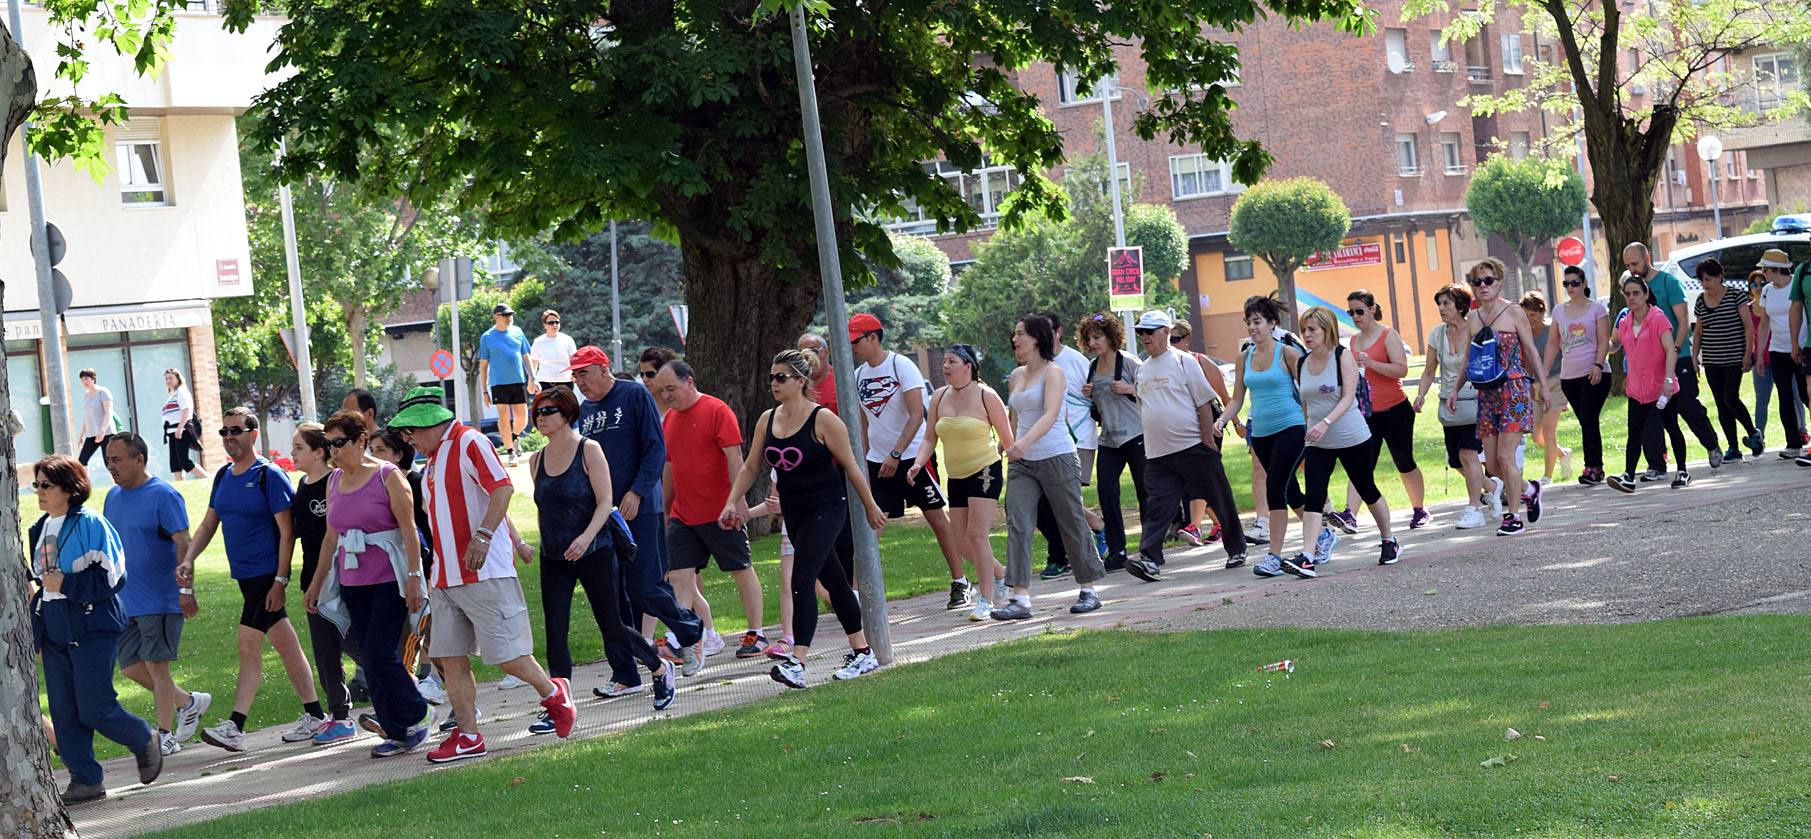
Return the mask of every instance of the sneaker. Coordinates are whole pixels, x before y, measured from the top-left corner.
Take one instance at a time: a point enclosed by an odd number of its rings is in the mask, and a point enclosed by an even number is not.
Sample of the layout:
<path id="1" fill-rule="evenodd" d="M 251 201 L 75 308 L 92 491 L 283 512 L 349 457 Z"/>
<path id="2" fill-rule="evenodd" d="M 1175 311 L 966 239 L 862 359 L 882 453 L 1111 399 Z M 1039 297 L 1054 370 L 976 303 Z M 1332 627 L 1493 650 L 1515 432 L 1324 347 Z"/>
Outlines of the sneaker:
<path id="1" fill-rule="evenodd" d="M 107 796 L 106 788 L 101 784 L 85 784 L 73 781 L 59 795 L 60 800 L 63 805 L 68 806 L 103 799 Z"/>
<path id="2" fill-rule="evenodd" d="M 833 674 L 832 678 L 841 681 L 851 680 L 878 669 L 878 662 L 871 652 L 851 652 L 844 657 L 844 666 Z"/>
<path id="3" fill-rule="evenodd" d="M 1065 565 L 1060 565 L 1052 561 L 1047 563 L 1046 567 L 1039 574 L 1041 580 L 1053 580 L 1068 576 L 1072 573 L 1071 568 Z"/>
<path id="4" fill-rule="evenodd" d="M 524 687 L 527 683 L 513 675 L 507 675 L 497 684 L 496 689 L 501 690 L 511 690 Z"/>
<path id="5" fill-rule="evenodd" d="M 1379 560 L 1379 565 L 1395 565 L 1401 557 L 1402 550 L 1398 540 L 1392 537 L 1383 540 L 1381 544 L 1381 554 Z"/>
<path id="6" fill-rule="evenodd" d="M 1689 486 L 1693 481 L 1692 477 L 1688 472 L 1681 470 L 1671 483 L 1671 488 L 1683 488 Z"/>
<path id="7" fill-rule="evenodd" d="M 1591 486 L 1601 484 L 1607 480 L 1604 471 L 1600 468 L 1586 468 L 1581 474 L 1578 480 L 1579 485 Z"/>
<path id="8" fill-rule="evenodd" d="M 212 694 L 196 691 L 190 691 L 191 700 L 186 707 L 180 710 L 177 716 L 176 727 L 173 733 L 178 742 L 186 742 L 197 732 L 203 715 L 211 706 Z"/>
<path id="9" fill-rule="evenodd" d="M 1417 507 L 1413 510 L 1410 521 L 1409 526 L 1411 530 L 1420 529 L 1431 523 L 1431 514 L 1424 508 Z"/>
<path id="10" fill-rule="evenodd" d="M 1282 572 L 1282 559 L 1273 553 L 1267 555 L 1252 568 L 1254 575 L 1267 578 L 1281 576 Z"/>
<path id="11" fill-rule="evenodd" d="M 298 719 L 292 729 L 283 733 L 281 738 L 284 743 L 294 743 L 312 740 L 314 736 L 329 724 L 329 720 L 305 712 Z"/>
<path id="12" fill-rule="evenodd" d="M 1223 529 L 1219 524 L 1215 523 L 1208 534 L 1203 537 L 1204 544 L 1216 544 L 1220 543 L 1223 537 Z"/>
<path id="13" fill-rule="evenodd" d="M 782 660 L 793 653 L 793 641 L 788 638 L 781 638 L 768 645 L 764 654 L 771 659 Z"/>
<path id="14" fill-rule="evenodd" d="M 382 759 L 405 754 L 409 749 L 404 742 L 395 740 L 385 739 L 371 749 L 368 756 L 372 759 Z"/>
<path id="15" fill-rule="evenodd" d="M 698 674 L 704 667 L 704 661 L 703 642 L 683 648 L 683 662 L 681 666 L 681 675 L 689 678 Z"/>
<path id="16" fill-rule="evenodd" d="M 1513 536 L 1522 534 L 1525 530 L 1525 525 L 1520 518 L 1512 514 L 1507 514 L 1502 518 L 1502 523 L 1497 532 L 1498 536 Z"/>
<path id="17" fill-rule="evenodd" d="M 1323 526 L 1319 535 L 1316 540 L 1314 552 L 1312 559 L 1317 564 L 1323 563 L 1330 560 L 1339 540 L 1339 533 L 1332 528 Z"/>
<path id="18" fill-rule="evenodd" d="M 527 730 L 531 736 L 537 736 L 555 733 L 555 727 L 547 711 L 542 711 L 534 722 L 531 723 Z"/>
<path id="19" fill-rule="evenodd" d="M 1500 478 L 1489 477 L 1491 485 L 1485 489 L 1480 499 L 1481 504 L 1489 508 L 1491 518 L 1500 518 L 1504 513 L 1504 504 L 1502 496 L 1503 482 Z"/>
<path id="20" fill-rule="evenodd" d="M 662 662 L 660 674 L 653 676 L 653 709 L 658 712 L 666 710 L 672 705 L 676 698 L 676 689 L 677 671 L 675 665 L 671 662 Z"/>
<path id="21" fill-rule="evenodd" d="M 1639 482 L 1653 482 L 1662 480 L 1666 475 L 1663 471 L 1656 469 L 1650 469 L 1639 476 Z"/>
<path id="22" fill-rule="evenodd" d="M 1468 506 L 1462 510 L 1458 517 L 1455 525 L 1456 529 L 1471 529 L 1485 526 L 1487 522 L 1483 512 L 1477 507 Z"/>
<path id="23" fill-rule="evenodd" d="M 1793 447 L 1784 449 L 1778 453 L 1778 457 L 1783 460 L 1794 460 L 1802 455 L 1803 450 L 1798 447 Z"/>
<path id="24" fill-rule="evenodd" d="M 1103 561 L 1103 569 L 1105 573 L 1112 573 L 1126 569 L 1128 559 L 1123 553 L 1111 555 Z"/>
<path id="25" fill-rule="evenodd" d="M 181 741 L 177 740 L 172 732 L 159 732 L 158 736 L 159 744 L 159 748 L 162 755 L 167 756 L 176 754 L 181 751 L 182 747 Z"/>
<path id="26" fill-rule="evenodd" d="M 1796 466 L 1811 468 L 1811 455 L 1802 455 L 1794 459 L 1794 462 Z"/>
<path id="27" fill-rule="evenodd" d="M 1027 620 L 1033 615 L 1027 603 L 1016 600 L 1012 600 L 1002 607 L 995 609 L 989 614 L 995 621 Z"/>
<path id="28" fill-rule="evenodd" d="M 1606 481 L 1609 486 L 1621 492 L 1628 493 L 1634 493 L 1638 482 L 1630 475 L 1625 474 L 1623 475 L 1613 475 L 1608 477 Z"/>
<path id="29" fill-rule="evenodd" d="M 993 609 L 992 603 L 986 597 L 977 597 L 973 607 L 968 616 L 968 620 L 972 622 L 979 622 L 987 620 Z"/>
<path id="30" fill-rule="evenodd" d="M 512 468 L 517 465 L 517 453 L 512 449 L 507 451 L 507 466 Z"/>
<path id="31" fill-rule="evenodd" d="M 1162 580 L 1161 566 L 1142 556 L 1128 559 L 1126 570 L 1132 576 L 1145 582 L 1156 582 Z"/>
<path id="32" fill-rule="evenodd" d="M 1069 610 L 1071 614 L 1083 614 L 1094 611 L 1101 607 L 1101 602 L 1096 594 L 1090 591 L 1081 591 L 1076 603 L 1071 606 Z"/>
<path id="33" fill-rule="evenodd" d="M 437 724 L 436 728 L 439 733 L 448 733 L 458 729 L 458 721 L 455 712 L 449 707 L 442 720 Z M 482 709 L 475 709 L 475 715 L 480 721 L 483 718 Z"/>
<path id="34" fill-rule="evenodd" d="M 1744 458 L 1744 456 L 1739 448 L 1732 447 L 1722 453 L 1722 460 L 1723 464 L 1740 463 Z"/>
<path id="35" fill-rule="evenodd" d="M 721 653 L 726 647 L 726 643 L 721 635 L 714 630 L 707 630 L 701 643 L 703 656 L 711 657 Z"/>
<path id="36" fill-rule="evenodd" d="M 1253 545 L 1263 545 L 1268 543 L 1268 525 L 1265 518 L 1256 518 L 1250 526 L 1244 529 L 1243 534 L 1248 544 Z"/>
<path id="37" fill-rule="evenodd" d="M 1109 551 L 1107 539 L 1104 530 L 1097 529 L 1092 531 L 1097 552 L 1097 557 L 1104 561 Z"/>
<path id="38" fill-rule="evenodd" d="M 482 757 L 487 754 L 484 738 L 481 734 L 467 733 L 455 728 L 449 737 L 428 754 L 427 759 L 430 763 L 445 763 Z"/>
<path id="39" fill-rule="evenodd" d="M 1357 516 L 1349 509 L 1329 514 L 1328 518 L 1333 525 L 1348 535 L 1358 534 L 1359 526 Z"/>
<path id="40" fill-rule="evenodd" d="M 424 700 L 432 705 L 444 705 L 450 700 L 437 675 L 430 675 L 417 681 L 417 689 Z"/>
<path id="41" fill-rule="evenodd" d="M 569 681 L 561 676 L 552 679 L 555 689 L 553 694 L 542 699 L 541 706 L 547 710 L 555 727 L 555 734 L 563 739 L 569 736 L 576 721 L 576 710 L 570 692 Z"/>
<path id="42" fill-rule="evenodd" d="M 1543 509 L 1543 497 L 1544 491 L 1541 483 L 1537 481 L 1530 481 L 1528 492 L 1524 495 L 1523 499 L 1527 512 L 1527 519 L 1529 523 L 1537 523 L 1541 517 Z"/>
<path id="43" fill-rule="evenodd" d="M 1715 449 L 1710 449 L 1707 456 L 1710 468 L 1714 470 L 1719 468 L 1722 464 L 1724 460 L 1723 453 Z"/>
<path id="44" fill-rule="evenodd" d="M 972 602 L 971 586 L 962 580 L 952 580 L 950 586 L 950 592 L 949 599 L 946 605 L 946 610 L 956 610 L 968 607 Z"/>
<path id="45" fill-rule="evenodd" d="M 1748 448 L 1752 456 L 1758 457 L 1765 452 L 1764 442 L 1759 433 L 1750 433 L 1741 440 L 1742 444 Z"/>
<path id="46" fill-rule="evenodd" d="M 741 638 L 741 642 L 735 653 L 736 659 L 763 658 L 767 644 L 765 637 L 758 631 L 750 630 L 745 632 Z"/>
<path id="47" fill-rule="evenodd" d="M 1178 535 L 1191 546 L 1198 547 L 1202 545 L 1204 541 L 1197 525 L 1193 524 L 1188 524 L 1178 529 Z"/>
<path id="48" fill-rule="evenodd" d="M 1243 566 L 1247 560 L 1246 554 L 1240 553 L 1228 557 L 1223 568 L 1230 569 L 1237 568 Z"/>
<path id="49" fill-rule="evenodd" d="M 638 684 L 630 686 L 616 682 L 612 682 L 607 687 L 593 688 L 593 695 L 598 698 L 605 699 L 613 699 L 638 694 L 647 690 L 646 684 Z"/>
<path id="50" fill-rule="evenodd" d="M 221 722 L 212 727 L 203 729 L 201 733 L 201 739 L 208 744 L 233 752 L 241 752 L 245 751 L 243 741 L 244 735 L 237 725 L 229 719 Z"/>
<path id="51" fill-rule="evenodd" d="M 772 680 L 788 687 L 801 690 L 807 687 L 806 677 L 804 664 L 794 656 L 789 656 L 784 660 L 770 667 L 769 675 Z"/>
<path id="52" fill-rule="evenodd" d="M 1306 579 L 1312 579 L 1317 577 L 1319 573 L 1315 570 L 1316 564 L 1313 559 L 1305 554 L 1299 554 L 1291 559 L 1281 560 L 1281 569 L 1290 574 Z"/>
<path id="53" fill-rule="evenodd" d="M 656 640 L 655 645 L 657 655 L 664 660 L 672 661 L 677 664 L 684 663 L 686 659 L 685 654 L 669 644 L 668 640 L 664 637 Z"/>
<path id="54" fill-rule="evenodd" d="M 333 720 L 317 732 L 312 739 L 312 744 L 316 746 L 328 745 L 353 739 L 357 736 L 357 731 L 348 720 Z"/>

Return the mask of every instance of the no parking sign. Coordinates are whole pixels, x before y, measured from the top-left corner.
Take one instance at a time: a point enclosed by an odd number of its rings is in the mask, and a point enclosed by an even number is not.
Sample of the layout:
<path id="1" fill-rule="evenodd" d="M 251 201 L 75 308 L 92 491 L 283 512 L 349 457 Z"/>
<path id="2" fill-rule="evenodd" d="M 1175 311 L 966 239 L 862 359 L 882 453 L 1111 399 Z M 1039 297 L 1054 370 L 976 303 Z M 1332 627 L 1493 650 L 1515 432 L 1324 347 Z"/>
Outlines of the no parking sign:
<path id="1" fill-rule="evenodd" d="M 454 373 L 454 358 L 451 352 L 445 349 L 438 349 L 430 356 L 430 371 L 439 379 L 447 379 L 452 377 Z"/>

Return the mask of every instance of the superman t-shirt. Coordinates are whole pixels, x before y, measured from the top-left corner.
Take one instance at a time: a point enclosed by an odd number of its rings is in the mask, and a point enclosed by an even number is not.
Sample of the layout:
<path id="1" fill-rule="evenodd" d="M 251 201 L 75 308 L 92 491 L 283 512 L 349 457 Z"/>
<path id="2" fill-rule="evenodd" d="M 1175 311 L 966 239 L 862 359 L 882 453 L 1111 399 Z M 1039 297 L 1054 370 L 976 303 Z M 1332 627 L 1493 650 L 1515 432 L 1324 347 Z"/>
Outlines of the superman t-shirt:
<path id="1" fill-rule="evenodd" d="M 907 424 L 909 416 L 906 401 L 908 394 L 917 398 L 921 407 L 928 407 L 924 399 L 925 380 L 915 364 L 889 351 L 878 365 L 862 365 L 857 371 L 857 394 L 868 417 L 866 459 L 875 463 L 883 463 L 897 443 Z M 901 461 L 909 463 L 916 455 L 923 438 L 923 425 L 922 421 L 911 441 L 901 452 Z"/>

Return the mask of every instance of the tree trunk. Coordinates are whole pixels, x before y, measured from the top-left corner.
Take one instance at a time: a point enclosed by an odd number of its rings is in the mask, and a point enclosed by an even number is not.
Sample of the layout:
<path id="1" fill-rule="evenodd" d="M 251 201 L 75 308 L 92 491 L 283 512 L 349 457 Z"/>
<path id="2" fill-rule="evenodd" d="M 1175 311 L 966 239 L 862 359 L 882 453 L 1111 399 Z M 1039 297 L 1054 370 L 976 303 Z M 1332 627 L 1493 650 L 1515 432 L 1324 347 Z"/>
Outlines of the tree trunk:
<path id="1" fill-rule="evenodd" d="M 25 562 L 0 560 L 0 836 L 34 838 L 75 836 L 74 827 L 58 798 L 48 744 L 41 725 L 37 668 L 29 611 L 25 606 L 30 585 Z M 0 133 L 0 169 L 4 165 L 10 141 L 37 98 L 36 76 L 29 57 L 5 27 L 0 25 L 0 85 L 8 96 Z M 17 454 L 10 434 L 0 438 L 0 557 L 25 557 L 21 536 Z M 35 411 L 37 399 L 13 400 L 4 364 L 0 364 L 0 399 L 8 408 L 20 403 Z M 4 298 L 4 283 L 0 283 L 0 298 Z"/>
<path id="2" fill-rule="evenodd" d="M 355 388 L 367 388 L 367 331 L 368 327 L 366 311 L 359 305 L 345 305 L 348 316 L 348 335 L 353 358 L 353 379 Z"/>
<path id="3" fill-rule="evenodd" d="M 1280 297 L 1283 310 L 1283 325 L 1286 330 L 1299 333 L 1299 318 L 1297 307 L 1296 283 L 1294 277 L 1296 268 L 1288 266 L 1278 269 L 1272 267 L 1278 278 Z"/>

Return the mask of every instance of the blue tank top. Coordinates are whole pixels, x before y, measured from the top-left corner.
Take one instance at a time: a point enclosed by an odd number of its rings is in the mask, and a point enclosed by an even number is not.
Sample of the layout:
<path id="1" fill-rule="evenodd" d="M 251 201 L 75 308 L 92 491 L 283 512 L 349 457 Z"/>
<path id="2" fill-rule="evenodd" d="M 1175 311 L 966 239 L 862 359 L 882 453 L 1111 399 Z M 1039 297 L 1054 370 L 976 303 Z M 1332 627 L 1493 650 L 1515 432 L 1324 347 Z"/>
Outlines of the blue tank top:
<path id="1" fill-rule="evenodd" d="M 1255 371 L 1252 366 L 1255 347 L 1246 349 L 1244 361 L 1244 384 L 1250 397 L 1250 433 L 1255 436 L 1269 436 L 1291 427 L 1305 425 L 1302 408 L 1294 381 L 1284 360 L 1286 346 L 1278 342 L 1274 347 L 1272 360 L 1268 368 L 1262 371 Z"/>

